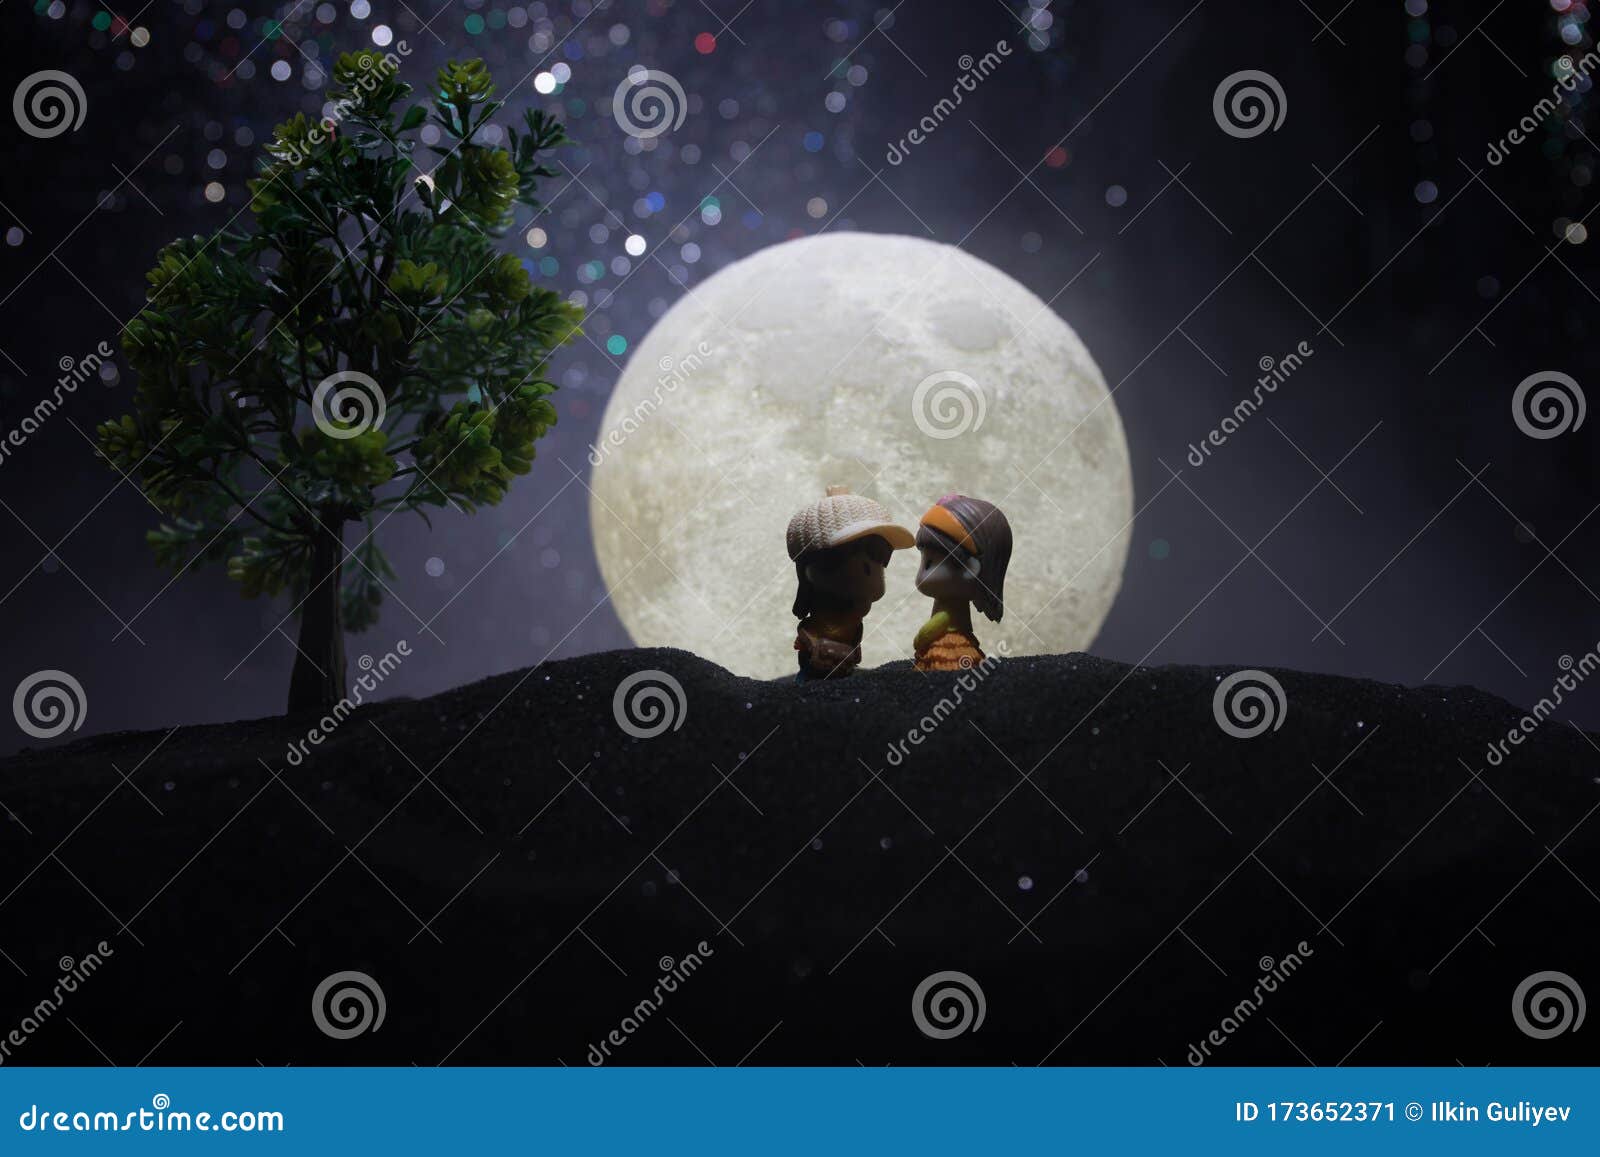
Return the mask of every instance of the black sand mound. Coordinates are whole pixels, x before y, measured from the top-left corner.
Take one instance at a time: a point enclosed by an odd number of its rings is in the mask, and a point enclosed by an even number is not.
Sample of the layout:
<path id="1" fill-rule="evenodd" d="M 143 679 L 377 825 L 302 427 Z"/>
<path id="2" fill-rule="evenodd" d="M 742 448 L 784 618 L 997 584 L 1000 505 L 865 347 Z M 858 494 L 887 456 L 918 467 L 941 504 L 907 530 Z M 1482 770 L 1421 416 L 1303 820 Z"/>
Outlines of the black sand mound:
<path id="1" fill-rule="evenodd" d="M 1246 740 L 1227 735 L 1213 715 L 1213 692 L 1232 668 L 1132 668 L 1079 655 L 1008 660 L 984 676 L 924 676 L 900 664 L 809 687 L 743 680 L 680 650 L 639 650 L 588 656 L 497 677 L 429 699 L 361 707 L 294 766 L 286 754 L 317 720 L 277 719 L 92 739 L 0 763 L 0 801 L 10 813 L 0 871 L 0 1035 L 19 1024 L 4 1063 L 586 1063 L 605 1041 L 610 1063 L 1317 1063 L 1595 1063 L 1600 1024 L 1539 1040 L 1518 1028 L 1512 996 L 1528 976 L 1554 970 L 1599 995 L 1600 748 L 1568 724 L 1548 719 L 1496 766 L 1485 755 L 1522 712 L 1470 688 L 1412 688 L 1276 670 L 1288 703 L 1280 728 Z M 340 1040 L 319 1029 L 311 1006 L 319 983 L 346 970 L 369 974 L 384 993 L 378 1029 Z M 646 669 L 670 674 L 684 691 L 680 725 L 648 739 L 628 735 L 612 710 L 618 684 Z M 964 972 L 983 993 L 982 1025 L 942 1040 L 918 1029 L 912 996 L 926 977 Z M 103 939 L 111 952 L 92 976 L 57 995 L 62 956 L 80 962 Z"/>

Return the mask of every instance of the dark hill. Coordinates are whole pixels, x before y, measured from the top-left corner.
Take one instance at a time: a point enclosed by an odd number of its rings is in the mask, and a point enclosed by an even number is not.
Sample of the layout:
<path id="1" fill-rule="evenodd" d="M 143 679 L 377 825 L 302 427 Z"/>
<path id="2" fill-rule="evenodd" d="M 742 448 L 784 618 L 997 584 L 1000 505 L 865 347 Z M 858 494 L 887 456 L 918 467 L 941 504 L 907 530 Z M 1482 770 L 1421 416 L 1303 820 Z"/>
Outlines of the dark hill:
<path id="1" fill-rule="evenodd" d="M 1132 668 L 1080 655 L 1009 660 L 980 682 L 895 764 L 887 754 L 957 683 L 896 664 L 822 686 L 745 680 L 680 650 L 637 650 L 587 656 L 497 677 L 425 700 L 362 707 L 294 767 L 286 754 L 316 720 L 278 719 L 88 739 L 0 763 L 0 802 L 11 812 L 0 866 L 1 1036 L 52 993 L 61 956 L 80 960 L 103 939 L 115 953 L 5 1058 L 5 1063 L 577 1064 L 630 1015 L 640 1019 L 614 1063 L 1113 1063 L 1178 1065 L 1214 1029 L 1213 1063 L 1594 1064 L 1600 1024 L 1541 1041 L 1517 1029 L 1512 994 L 1529 975 L 1555 969 L 1599 996 L 1600 749 L 1566 722 L 1546 721 L 1498 767 L 1485 751 L 1522 713 L 1473 688 L 1405 687 L 1276 670 L 1289 704 L 1281 728 L 1247 740 L 1226 735 L 1213 716 L 1213 691 L 1231 668 Z M 346 969 L 371 974 L 386 997 L 382 1028 L 344 1041 L 318 1031 L 310 1005 L 321 980 Z M 933 972 L 968 973 L 986 998 L 982 1027 L 949 1040 L 924 1037 L 912 1020 L 913 991 Z M 682 727 L 645 740 L 627 735 L 612 712 L 617 685 L 646 668 L 670 673 L 686 695 Z M 664 962 L 676 970 L 702 940 L 711 951 L 651 1009 Z"/>

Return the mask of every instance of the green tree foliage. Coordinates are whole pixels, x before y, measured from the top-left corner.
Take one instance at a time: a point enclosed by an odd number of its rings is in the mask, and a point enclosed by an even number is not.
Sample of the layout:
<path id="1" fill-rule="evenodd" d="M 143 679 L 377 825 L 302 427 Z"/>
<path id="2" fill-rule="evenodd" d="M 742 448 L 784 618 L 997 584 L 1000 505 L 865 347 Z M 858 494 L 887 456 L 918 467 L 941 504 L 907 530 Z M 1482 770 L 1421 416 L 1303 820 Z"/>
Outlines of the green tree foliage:
<path id="1" fill-rule="evenodd" d="M 343 631 L 372 625 L 391 572 L 371 533 L 390 512 L 497 504 L 534 459 L 534 444 L 557 420 L 545 374 L 550 352 L 577 332 L 581 311 L 531 281 L 518 260 L 495 249 L 520 204 L 534 207 L 550 150 L 568 141 L 561 126 L 540 110 L 528 111 L 498 146 L 482 142 L 482 128 L 502 109 L 483 61 L 452 62 L 439 71 L 430 106 L 406 103 L 412 88 L 398 79 L 397 59 L 367 50 L 338 58 L 329 95 L 342 115 L 333 132 L 301 115 L 278 126 L 250 186 L 254 229 L 176 240 L 161 251 L 149 276 L 148 304 L 126 331 L 123 350 L 138 379 L 134 412 L 99 427 L 99 449 L 114 467 L 133 476 L 168 518 L 147 536 L 159 562 L 181 572 L 198 561 L 222 561 L 247 598 L 288 592 L 302 614 L 301 652 L 291 684 L 290 709 L 323 708 L 345 695 Z M 441 134 L 436 146 L 422 146 L 418 132 L 430 118 Z M 345 526 L 365 524 L 355 548 L 345 549 Z"/>

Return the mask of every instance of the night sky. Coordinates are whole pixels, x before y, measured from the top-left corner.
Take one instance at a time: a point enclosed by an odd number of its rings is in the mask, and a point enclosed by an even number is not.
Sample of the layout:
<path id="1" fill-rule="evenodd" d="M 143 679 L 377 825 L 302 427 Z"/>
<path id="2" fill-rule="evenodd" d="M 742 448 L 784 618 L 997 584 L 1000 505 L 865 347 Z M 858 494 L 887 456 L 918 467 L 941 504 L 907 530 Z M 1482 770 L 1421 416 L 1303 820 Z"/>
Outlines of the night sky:
<path id="1" fill-rule="evenodd" d="M 562 464 L 581 470 L 620 367 L 657 317 L 700 279 L 765 246 L 825 229 L 917 234 L 962 247 L 1024 282 L 1079 332 L 1101 367 L 1128 433 L 1138 509 L 1123 589 L 1092 651 L 1117 661 L 1295 667 L 1403 683 L 1471 683 L 1526 705 L 1547 694 L 1563 667 L 1600 644 L 1595 417 L 1554 437 L 1529 436 L 1512 413 L 1517 384 L 1541 372 L 1569 374 L 1580 395 L 1597 378 L 1593 334 L 1600 311 L 1592 95 L 1556 87 L 1557 59 L 1591 50 L 1583 4 L 1519 0 L 1493 7 L 1453 3 L 1226 0 L 1128 5 L 908 0 L 896 7 L 730 0 L 513 4 L 489 0 L 367 0 L 240 7 L 200 0 L 124 0 L 117 11 L 77 0 L 13 0 L 0 14 L 7 92 L 38 70 L 66 71 L 85 93 L 83 125 L 45 140 L 0 124 L 0 432 L 15 431 L 63 371 L 118 335 L 143 302 L 144 272 L 164 241 L 214 231 L 239 215 L 262 139 L 297 110 L 320 115 L 333 56 L 367 44 L 410 46 L 400 77 L 422 89 L 445 59 L 484 56 L 517 112 L 535 102 L 562 116 L 575 139 L 537 217 L 525 209 L 503 243 L 544 283 L 587 306 L 586 336 L 555 357 L 559 423 L 504 503 L 475 514 L 394 518 L 381 533 L 398 575 L 378 626 L 348 641 L 352 659 L 409 640 L 415 652 L 384 689 L 417 697 L 544 659 L 630 645 L 603 589 L 589 537 L 587 495 Z M 245 602 L 217 565 L 171 580 L 142 541 L 158 514 L 94 454 L 93 426 L 129 409 L 134 382 L 115 359 L 0 461 L 0 689 L 47 668 L 72 673 L 88 697 L 83 734 L 268 715 L 281 710 L 294 653 L 288 600 Z M 642 145 L 612 119 L 612 91 L 637 66 L 670 73 L 688 96 L 683 125 Z M 1243 69 L 1269 73 L 1284 93 L 1283 123 L 1255 136 L 1227 134 L 1212 112 L 1218 84 Z M 1262 358 L 1280 359 L 1304 341 L 1315 353 L 1200 467 L 1185 459 L 1253 387 Z M 1015 49 L 901 165 L 885 154 L 999 40 Z M 1487 153 L 1554 91 L 1563 105 L 1493 164 Z M 1600 726 L 1600 693 L 1582 688 L 1562 716 Z M 36 743 L 6 721 L 0 753 Z"/>

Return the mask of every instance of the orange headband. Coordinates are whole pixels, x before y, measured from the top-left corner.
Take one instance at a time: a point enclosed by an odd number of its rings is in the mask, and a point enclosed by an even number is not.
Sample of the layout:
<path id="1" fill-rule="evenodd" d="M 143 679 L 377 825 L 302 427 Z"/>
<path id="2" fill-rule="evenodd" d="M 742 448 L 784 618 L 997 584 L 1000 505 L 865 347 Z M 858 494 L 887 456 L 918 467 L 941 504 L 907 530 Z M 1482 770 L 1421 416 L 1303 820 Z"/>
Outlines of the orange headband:
<path id="1" fill-rule="evenodd" d="M 969 553 L 975 556 L 980 553 L 970 533 L 947 507 L 935 504 L 921 517 L 920 523 L 944 534 L 953 539 Z"/>

